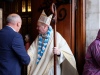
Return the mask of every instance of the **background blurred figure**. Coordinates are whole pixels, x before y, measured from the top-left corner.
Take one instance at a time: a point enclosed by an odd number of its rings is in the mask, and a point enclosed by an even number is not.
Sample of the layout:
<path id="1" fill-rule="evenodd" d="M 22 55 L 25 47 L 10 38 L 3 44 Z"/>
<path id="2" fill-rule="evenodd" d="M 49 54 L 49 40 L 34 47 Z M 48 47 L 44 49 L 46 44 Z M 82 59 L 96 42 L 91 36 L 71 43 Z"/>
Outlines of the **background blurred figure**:
<path id="1" fill-rule="evenodd" d="M 29 34 L 26 34 L 25 37 L 24 41 L 25 39 L 25 47 L 26 51 L 29 49 L 30 45 L 30 38 Z M 24 65 L 22 68 L 22 75 L 27 75 L 27 65 Z"/>
<path id="2" fill-rule="evenodd" d="M 30 61 L 30 59 L 28 55 L 24 46 L 24 44 L 21 34 L 18 33 L 21 27 L 22 23 L 21 17 L 17 14 L 13 13 L 14 14 L 10 14 L 7 18 L 7 24 L 4 28 L 0 30 L 0 75 L 21 75 L 21 69 L 22 65 L 28 65 Z"/>
<path id="3" fill-rule="evenodd" d="M 25 37 L 25 47 L 27 51 L 30 46 L 30 38 L 29 34 L 26 34 Z"/>
<path id="4" fill-rule="evenodd" d="M 100 30 L 99 30 L 96 38 L 90 45 L 87 50 L 87 52 L 85 58 L 85 63 L 83 73 L 83 75 L 100 75 Z"/>

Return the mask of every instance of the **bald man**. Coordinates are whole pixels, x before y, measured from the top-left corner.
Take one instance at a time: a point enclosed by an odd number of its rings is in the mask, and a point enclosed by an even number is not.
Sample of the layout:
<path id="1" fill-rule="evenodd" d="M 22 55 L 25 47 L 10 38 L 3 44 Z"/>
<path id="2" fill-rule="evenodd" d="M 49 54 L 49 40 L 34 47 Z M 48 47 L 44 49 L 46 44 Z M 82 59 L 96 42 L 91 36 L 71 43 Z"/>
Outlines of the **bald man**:
<path id="1" fill-rule="evenodd" d="M 17 14 L 13 13 L 13 14 L 8 15 L 7 20 L 7 24 L 4 28 L 0 30 L 0 75 L 21 75 L 21 69 L 22 65 L 28 65 L 30 61 L 30 59 L 25 49 L 23 41 L 21 34 L 18 33 L 21 27 L 22 23 L 21 17 Z"/>

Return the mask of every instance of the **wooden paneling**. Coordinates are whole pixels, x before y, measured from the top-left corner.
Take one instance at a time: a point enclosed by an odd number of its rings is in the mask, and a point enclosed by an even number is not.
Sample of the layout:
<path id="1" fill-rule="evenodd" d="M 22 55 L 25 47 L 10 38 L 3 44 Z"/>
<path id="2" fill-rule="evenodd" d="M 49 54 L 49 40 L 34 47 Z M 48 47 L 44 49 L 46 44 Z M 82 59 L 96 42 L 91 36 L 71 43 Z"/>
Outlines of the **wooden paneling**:
<path id="1" fill-rule="evenodd" d="M 65 8 L 67 12 L 67 15 L 65 19 L 61 21 L 58 21 L 57 24 L 57 31 L 61 33 L 61 34 L 65 39 L 71 48 L 72 49 L 73 49 L 72 46 L 72 38 L 75 38 L 73 37 L 72 36 L 72 18 L 71 14 L 72 16 L 71 9 L 72 11 L 71 6 L 71 4 L 65 4 L 67 5 L 63 5 L 58 8 L 58 14 L 59 14 L 59 10 L 62 8 Z M 72 50 L 73 52 L 74 54 L 74 50 Z M 58 16 L 59 16 L 59 15 L 58 15 Z"/>
<path id="2" fill-rule="evenodd" d="M 36 36 L 37 38 L 38 32 L 36 29 L 38 19 L 41 13 L 42 12 L 38 12 L 38 7 L 39 9 L 40 4 L 42 4 L 42 0 L 31 0 L 32 2 L 32 30 L 33 30 L 31 34 L 33 40 L 35 40 Z"/>
<path id="3" fill-rule="evenodd" d="M 75 55 L 76 53 L 76 58 L 78 70 L 80 75 L 82 75 L 84 63 L 85 53 L 85 48 L 86 44 L 85 46 L 86 42 L 85 44 L 86 39 L 85 41 L 86 36 L 85 32 L 86 34 L 86 30 L 84 29 L 86 29 L 85 22 L 85 0 L 78 0 L 77 4 L 78 2 L 77 6 L 76 15 L 76 40 L 75 43 L 76 51 Z"/>

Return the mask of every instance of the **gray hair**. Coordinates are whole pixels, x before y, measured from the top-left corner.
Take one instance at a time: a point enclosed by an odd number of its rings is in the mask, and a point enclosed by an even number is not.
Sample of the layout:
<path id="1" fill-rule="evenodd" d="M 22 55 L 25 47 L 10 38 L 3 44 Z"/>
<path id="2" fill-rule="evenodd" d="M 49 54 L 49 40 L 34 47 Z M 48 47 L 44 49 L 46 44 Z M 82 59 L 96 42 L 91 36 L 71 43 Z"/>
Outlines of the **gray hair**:
<path id="1" fill-rule="evenodd" d="M 17 14 L 11 14 L 7 17 L 7 21 L 6 19 L 7 23 L 15 23 L 19 21 L 21 21 L 21 17 Z"/>

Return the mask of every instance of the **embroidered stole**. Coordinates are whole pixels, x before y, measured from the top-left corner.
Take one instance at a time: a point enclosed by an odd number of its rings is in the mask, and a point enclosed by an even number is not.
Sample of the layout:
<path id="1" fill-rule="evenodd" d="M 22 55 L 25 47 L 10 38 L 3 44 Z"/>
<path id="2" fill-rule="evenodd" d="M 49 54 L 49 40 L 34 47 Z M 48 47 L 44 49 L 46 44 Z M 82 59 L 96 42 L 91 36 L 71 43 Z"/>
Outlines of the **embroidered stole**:
<path id="1" fill-rule="evenodd" d="M 43 53 L 44 53 L 48 43 L 50 36 L 50 35 L 52 31 L 52 27 L 50 25 L 47 32 L 45 35 L 39 34 L 38 47 L 38 56 L 36 64 L 38 64 L 41 59 L 43 55 Z"/>

